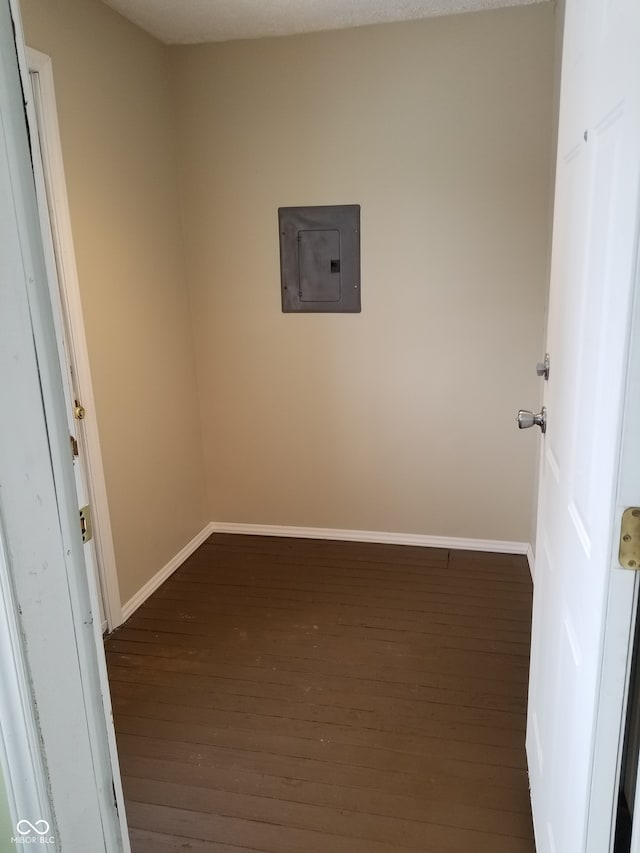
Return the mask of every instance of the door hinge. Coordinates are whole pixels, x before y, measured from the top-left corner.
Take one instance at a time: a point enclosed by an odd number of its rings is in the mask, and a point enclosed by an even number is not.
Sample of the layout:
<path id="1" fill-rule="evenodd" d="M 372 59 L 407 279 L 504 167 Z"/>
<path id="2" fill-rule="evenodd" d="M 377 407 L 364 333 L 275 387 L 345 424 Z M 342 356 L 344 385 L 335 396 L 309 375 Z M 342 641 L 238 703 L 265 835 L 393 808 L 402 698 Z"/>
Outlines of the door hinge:
<path id="1" fill-rule="evenodd" d="M 86 415 L 86 411 L 80 402 L 76 399 L 74 402 L 74 406 L 73 413 L 75 419 L 80 420 L 84 420 Z"/>
<path id="2" fill-rule="evenodd" d="M 619 562 L 622 567 L 634 570 L 640 570 L 640 508 L 636 507 L 629 507 L 623 512 L 621 526 L 619 553 Z"/>
<path id="3" fill-rule="evenodd" d="M 93 535 L 92 526 L 91 509 L 89 504 L 80 509 L 80 526 L 83 544 L 91 540 Z"/>
<path id="4" fill-rule="evenodd" d="M 76 438 L 72 435 L 70 435 L 70 443 L 73 457 L 75 458 L 79 456 L 79 451 L 78 442 Z"/>

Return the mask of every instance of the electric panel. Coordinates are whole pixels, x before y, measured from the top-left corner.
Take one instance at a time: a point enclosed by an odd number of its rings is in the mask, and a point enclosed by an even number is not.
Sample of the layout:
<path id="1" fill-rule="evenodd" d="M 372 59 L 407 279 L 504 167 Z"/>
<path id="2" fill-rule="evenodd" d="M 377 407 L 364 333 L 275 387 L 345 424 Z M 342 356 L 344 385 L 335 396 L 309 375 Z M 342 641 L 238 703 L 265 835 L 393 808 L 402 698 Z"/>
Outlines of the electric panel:
<path id="1" fill-rule="evenodd" d="M 337 205 L 331 206 L 288 207 L 279 208 L 281 282 L 282 312 L 343 312 L 356 313 L 361 311 L 360 248 L 360 205 Z"/>

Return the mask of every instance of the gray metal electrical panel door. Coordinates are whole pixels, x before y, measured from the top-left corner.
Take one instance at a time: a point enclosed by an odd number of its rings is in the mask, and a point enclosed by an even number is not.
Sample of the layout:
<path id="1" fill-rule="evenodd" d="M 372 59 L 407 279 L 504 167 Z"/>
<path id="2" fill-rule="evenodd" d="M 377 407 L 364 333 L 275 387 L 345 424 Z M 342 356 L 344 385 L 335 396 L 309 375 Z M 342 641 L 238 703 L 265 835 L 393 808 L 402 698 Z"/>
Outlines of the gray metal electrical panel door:
<path id="1" fill-rule="evenodd" d="M 361 312 L 360 253 L 360 205 L 342 205 L 337 206 L 285 207 L 279 210 L 282 311 L 289 312 Z"/>

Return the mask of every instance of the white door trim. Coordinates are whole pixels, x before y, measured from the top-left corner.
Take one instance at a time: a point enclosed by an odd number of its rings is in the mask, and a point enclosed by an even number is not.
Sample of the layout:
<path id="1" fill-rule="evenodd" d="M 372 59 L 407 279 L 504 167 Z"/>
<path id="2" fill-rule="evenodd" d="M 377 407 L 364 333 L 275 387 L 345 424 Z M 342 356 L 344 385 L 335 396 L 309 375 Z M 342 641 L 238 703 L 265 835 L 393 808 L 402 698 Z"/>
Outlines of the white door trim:
<path id="1" fill-rule="evenodd" d="M 48 214 L 61 270 L 59 277 L 60 299 L 71 350 L 70 354 L 82 403 L 86 411 L 86 416 L 82 424 L 86 452 L 87 484 L 91 506 L 96 555 L 106 621 L 108 630 L 112 630 L 122 623 L 122 613 L 107 493 L 82 307 L 79 281 L 75 255 L 56 104 L 52 62 L 50 56 L 27 47 L 26 52 L 29 71 L 37 75 L 41 104 L 41 121 L 38 129 L 43 173 L 50 201 Z M 36 128 L 33 105 L 27 104 L 27 111 L 33 135 Z"/>
<path id="2" fill-rule="evenodd" d="M 46 789 L 50 817 L 38 813 L 18 816 L 36 825 L 41 819 L 51 823 L 52 851 L 68 853 L 126 853 L 130 850 L 111 711 L 102 635 L 92 616 L 98 608 L 95 575 L 87 572 L 79 522 L 76 486 L 69 445 L 67 413 L 54 326 L 25 113 L 30 91 L 18 0 L 0 1 L 0 225 L 3 249 L 0 253 L 0 377 L 2 402 L 0 412 L 0 525 L 4 544 L 0 568 L 2 601 L 10 632 L 13 612 L 13 640 L 3 679 L 27 682 L 28 696 L 10 696 L 0 705 L 3 733 L 6 720 L 17 719 L 16 737 L 23 737 L 22 750 L 32 749 L 35 719 L 43 773 L 39 773 L 34 750 L 23 778 L 25 793 L 38 803 Z M 20 789 L 9 772 L 7 782 L 14 798 Z M 16 626 L 23 654 L 15 652 Z"/>
<path id="3" fill-rule="evenodd" d="M 622 513 L 630 506 L 640 506 L 640 225 L 640 220 L 636 225 L 636 260 L 635 283 L 632 308 L 629 314 L 629 346 L 614 528 L 612 532 L 611 565 L 603 657 L 590 802 L 590 815 L 587 853 L 613 850 L 614 832 L 608 838 L 604 830 L 608 816 L 614 828 L 617 808 L 617 791 L 620 780 L 636 622 L 638 615 L 638 600 L 640 577 L 638 573 L 620 568 L 618 560 L 619 538 Z M 635 818 L 631 851 L 640 851 L 640 783 L 636 788 Z M 620 652 L 627 647 L 626 659 Z M 610 748 L 617 741 L 618 750 Z"/>
<path id="4" fill-rule="evenodd" d="M 11 579 L 10 562 L 7 555 L 2 527 L 0 522 L 0 670 L 2 674 L 0 681 L 0 717 L 2 721 L 0 732 L 0 767 L 3 772 L 9 808 L 14 829 L 21 818 L 44 819 L 53 827 L 53 822 L 40 743 L 40 736 L 32 704 L 30 681 L 24 650 Z"/>

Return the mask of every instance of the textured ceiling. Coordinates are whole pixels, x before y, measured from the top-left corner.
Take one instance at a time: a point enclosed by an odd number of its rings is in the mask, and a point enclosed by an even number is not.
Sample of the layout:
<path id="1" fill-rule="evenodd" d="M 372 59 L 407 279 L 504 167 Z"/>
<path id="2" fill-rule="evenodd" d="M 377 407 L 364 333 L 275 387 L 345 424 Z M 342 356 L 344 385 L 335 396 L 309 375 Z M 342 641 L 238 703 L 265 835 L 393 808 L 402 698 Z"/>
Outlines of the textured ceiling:
<path id="1" fill-rule="evenodd" d="M 434 16 L 530 4 L 546 0 L 104 0 L 107 4 L 136 24 L 167 44 L 182 44 L 273 36 L 419 19 Z"/>

